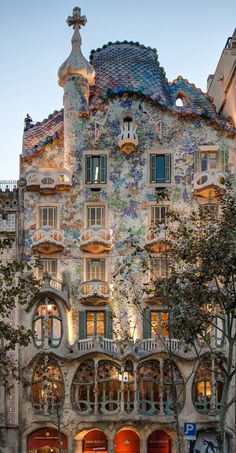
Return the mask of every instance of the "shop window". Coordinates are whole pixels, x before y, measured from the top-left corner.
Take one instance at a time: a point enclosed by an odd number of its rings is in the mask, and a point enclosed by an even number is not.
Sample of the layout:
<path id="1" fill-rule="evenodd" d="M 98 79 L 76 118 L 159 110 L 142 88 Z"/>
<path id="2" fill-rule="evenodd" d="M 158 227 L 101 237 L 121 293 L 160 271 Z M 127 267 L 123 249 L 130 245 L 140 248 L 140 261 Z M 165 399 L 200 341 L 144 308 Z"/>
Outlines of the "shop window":
<path id="1" fill-rule="evenodd" d="M 57 305 L 54 301 L 49 299 L 45 299 L 43 303 L 40 303 L 36 309 L 34 316 L 33 323 L 33 330 L 35 333 L 34 339 L 36 346 L 41 347 L 45 345 L 45 341 L 48 340 L 48 345 L 52 347 L 58 347 L 60 343 L 62 335 L 62 320 L 61 315 L 59 309 Z"/>
<path id="2" fill-rule="evenodd" d="M 86 158 L 86 166 L 85 170 L 86 178 L 86 184 L 105 184 L 107 179 L 107 159 L 106 155 L 87 155 Z"/>
<path id="3" fill-rule="evenodd" d="M 105 227 L 105 206 L 87 206 L 87 211 L 86 215 L 87 221 L 87 227 L 89 228 L 95 225 L 99 225 L 100 226 Z"/>
<path id="4" fill-rule="evenodd" d="M 171 155 L 169 154 L 151 154 L 150 159 L 150 182 L 153 183 L 167 183 L 171 182 Z"/>
<path id="5" fill-rule="evenodd" d="M 100 361 L 98 367 L 98 402 L 99 412 L 104 414 L 115 413 L 119 412 L 120 408 L 121 377 L 121 371 L 120 367 L 116 364 L 112 362 L 104 361 Z"/>
<path id="6" fill-rule="evenodd" d="M 87 259 L 86 262 L 86 281 L 97 280 L 105 281 L 105 259 Z"/>
<path id="7" fill-rule="evenodd" d="M 58 212 L 57 207 L 39 207 L 39 227 L 48 227 L 57 228 L 58 224 Z"/>
<path id="8" fill-rule="evenodd" d="M 193 393 L 194 403 L 197 410 L 202 413 L 209 413 L 210 411 L 214 411 L 219 412 L 220 408 L 220 404 L 223 390 L 223 378 L 221 373 L 218 367 L 214 365 L 213 361 L 210 359 L 205 359 L 204 365 L 200 365 L 195 375 L 194 380 L 194 388 Z"/>
<path id="9" fill-rule="evenodd" d="M 61 408 L 63 395 L 63 382 L 61 372 L 59 368 L 54 360 L 50 358 L 46 358 L 38 363 L 33 375 L 32 386 L 32 403 L 34 408 L 38 413 L 47 414 L 54 414 Z"/>
<path id="10" fill-rule="evenodd" d="M 100 336 L 104 337 L 105 335 L 105 312 L 101 311 L 98 311 L 94 312 L 87 312 L 86 315 L 86 327 L 87 337 Z"/>
<path id="11" fill-rule="evenodd" d="M 94 364 L 92 360 L 89 360 L 82 362 L 77 371 L 73 380 L 72 387 L 72 404 L 75 409 L 80 413 L 84 415 L 87 414 L 91 414 L 94 412 L 95 396 L 95 385 Z"/>

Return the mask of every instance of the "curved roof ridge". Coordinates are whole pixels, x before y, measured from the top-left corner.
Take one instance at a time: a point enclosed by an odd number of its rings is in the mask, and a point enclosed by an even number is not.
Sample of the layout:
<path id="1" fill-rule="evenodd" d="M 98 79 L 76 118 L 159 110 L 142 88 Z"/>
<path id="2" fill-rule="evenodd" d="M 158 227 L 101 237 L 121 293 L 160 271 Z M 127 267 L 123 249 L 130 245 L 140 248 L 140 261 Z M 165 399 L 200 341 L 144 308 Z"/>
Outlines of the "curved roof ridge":
<path id="1" fill-rule="evenodd" d="M 137 41 L 127 41 L 129 40 L 119 41 L 118 40 L 114 42 L 109 41 L 108 43 L 103 45 L 101 48 L 93 49 L 91 50 L 89 58 L 91 63 L 92 63 L 94 54 L 103 50 L 110 46 L 115 45 L 127 45 L 127 44 L 136 46 L 153 52 L 156 54 L 156 59 L 159 65 L 157 50 L 156 48 L 151 48 L 150 46 L 146 46 L 143 44 L 141 44 Z"/>

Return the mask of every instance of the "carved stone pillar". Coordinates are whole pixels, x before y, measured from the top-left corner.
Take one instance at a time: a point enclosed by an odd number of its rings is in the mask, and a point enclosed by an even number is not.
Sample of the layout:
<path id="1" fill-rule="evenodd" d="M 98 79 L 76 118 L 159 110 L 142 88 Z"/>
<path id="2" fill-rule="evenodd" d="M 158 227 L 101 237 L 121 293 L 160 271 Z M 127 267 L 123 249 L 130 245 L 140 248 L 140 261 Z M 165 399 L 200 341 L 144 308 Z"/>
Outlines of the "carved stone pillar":
<path id="1" fill-rule="evenodd" d="M 160 366 L 160 381 L 161 385 L 159 386 L 160 398 L 160 414 L 161 416 L 164 415 L 164 408 L 163 399 L 164 395 L 163 388 L 163 371 L 164 363 L 163 359 L 161 359 L 159 360 Z"/>
<path id="2" fill-rule="evenodd" d="M 95 370 L 94 377 L 95 375 L 94 390 L 94 399 L 95 397 L 94 406 L 94 412 L 96 416 L 98 413 L 98 360 L 94 359 L 94 366 Z"/>

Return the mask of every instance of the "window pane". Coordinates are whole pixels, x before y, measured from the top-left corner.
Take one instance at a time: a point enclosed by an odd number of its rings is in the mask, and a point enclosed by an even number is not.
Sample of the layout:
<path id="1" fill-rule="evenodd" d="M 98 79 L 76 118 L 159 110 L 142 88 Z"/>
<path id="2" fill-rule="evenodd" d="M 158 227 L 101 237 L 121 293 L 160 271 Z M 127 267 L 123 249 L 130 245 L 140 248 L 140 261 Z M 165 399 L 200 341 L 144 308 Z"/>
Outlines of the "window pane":
<path id="1" fill-rule="evenodd" d="M 87 273 L 86 280 L 105 280 L 105 260 L 103 259 L 88 259 L 87 262 Z"/>
<path id="2" fill-rule="evenodd" d="M 94 336 L 95 334 L 94 325 L 95 327 L 95 314 L 92 312 L 87 312 L 87 337 Z"/>
<path id="3" fill-rule="evenodd" d="M 165 156 L 163 155 L 159 156 L 156 156 L 157 163 L 156 168 L 156 182 L 164 182 L 165 180 Z"/>
<path id="4" fill-rule="evenodd" d="M 97 317 L 96 330 L 97 330 L 96 334 L 100 336 L 104 336 L 105 334 L 105 321 L 104 312 L 98 312 L 96 313 Z"/>
<path id="5" fill-rule="evenodd" d="M 168 206 L 152 206 L 151 209 L 151 224 L 154 225 L 158 224 L 160 222 L 165 223 L 168 219 L 167 215 L 168 211 Z"/>
<path id="6" fill-rule="evenodd" d="M 46 226 L 50 226 L 54 228 L 57 228 L 57 208 L 55 207 L 43 207 L 39 209 L 40 216 L 39 214 L 40 221 L 40 227 Z"/>
<path id="7" fill-rule="evenodd" d="M 105 208 L 101 206 L 89 206 L 87 209 L 87 227 L 92 227 L 90 226 L 96 225 L 105 226 Z"/>
<path id="8" fill-rule="evenodd" d="M 57 260 L 55 259 L 42 259 L 41 261 L 40 259 L 39 273 L 38 271 L 39 277 L 40 278 L 42 278 L 44 273 L 49 273 L 52 277 L 56 278 L 57 276 Z"/>

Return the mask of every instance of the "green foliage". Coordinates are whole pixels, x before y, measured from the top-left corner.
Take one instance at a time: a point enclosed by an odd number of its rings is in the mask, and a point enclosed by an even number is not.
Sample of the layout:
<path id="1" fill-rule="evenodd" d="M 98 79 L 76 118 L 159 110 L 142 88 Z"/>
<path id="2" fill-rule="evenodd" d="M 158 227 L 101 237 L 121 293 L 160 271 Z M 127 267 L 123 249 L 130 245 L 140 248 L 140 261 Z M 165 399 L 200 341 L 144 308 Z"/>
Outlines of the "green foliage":
<path id="1" fill-rule="evenodd" d="M 12 379 L 16 377 L 18 371 L 17 364 L 12 357 L 11 351 L 14 351 L 17 345 L 24 346 L 28 345 L 32 337 L 32 331 L 20 325 L 14 325 L 12 314 L 18 305 L 28 307 L 35 302 L 39 291 L 37 281 L 32 277 L 33 269 L 26 263 L 9 258 L 11 256 L 12 240 L 7 238 L 0 239 L 0 380 L 6 383 L 7 386 L 10 387 Z"/>

